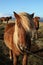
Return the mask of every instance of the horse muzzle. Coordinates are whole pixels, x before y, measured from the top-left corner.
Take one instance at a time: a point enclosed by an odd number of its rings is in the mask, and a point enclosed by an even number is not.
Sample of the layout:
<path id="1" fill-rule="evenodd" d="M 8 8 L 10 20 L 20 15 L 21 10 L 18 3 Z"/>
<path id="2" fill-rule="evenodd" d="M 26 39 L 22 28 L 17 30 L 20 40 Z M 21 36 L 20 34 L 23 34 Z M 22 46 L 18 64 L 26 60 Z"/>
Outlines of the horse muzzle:
<path id="1" fill-rule="evenodd" d="M 26 46 L 22 47 L 24 46 L 20 44 L 18 46 L 21 51 L 21 52 L 26 53 L 27 53 L 26 50 L 30 49 L 26 47 L 28 46 Z"/>

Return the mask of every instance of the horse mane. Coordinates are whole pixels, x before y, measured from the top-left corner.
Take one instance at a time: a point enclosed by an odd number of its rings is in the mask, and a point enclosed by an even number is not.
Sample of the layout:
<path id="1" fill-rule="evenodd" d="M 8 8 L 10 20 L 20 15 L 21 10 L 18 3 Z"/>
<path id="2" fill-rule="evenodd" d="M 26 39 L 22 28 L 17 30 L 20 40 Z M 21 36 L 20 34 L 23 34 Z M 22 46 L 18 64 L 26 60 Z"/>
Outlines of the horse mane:
<path id="1" fill-rule="evenodd" d="M 30 31 L 32 27 L 33 29 L 34 27 L 34 23 L 31 18 L 30 16 L 31 15 L 25 12 L 21 12 L 23 13 L 19 13 L 20 16 L 22 20 L 21 23 L 24 28 L 26 31 Z"/>

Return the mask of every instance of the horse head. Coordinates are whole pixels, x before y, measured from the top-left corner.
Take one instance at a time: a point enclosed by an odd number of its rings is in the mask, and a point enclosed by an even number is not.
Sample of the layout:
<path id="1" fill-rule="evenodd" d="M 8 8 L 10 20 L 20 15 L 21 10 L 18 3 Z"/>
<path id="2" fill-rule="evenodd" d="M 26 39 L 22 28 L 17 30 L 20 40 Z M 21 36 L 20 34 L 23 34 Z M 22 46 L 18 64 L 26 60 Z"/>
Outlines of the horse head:
<path id="1" fill-rule="evenodd" d="M 14 12 L 15 20 L 15 28 L 13 38 L 14 43 L 16 46 L 16 47 L 22 51 L 24 51 L 26 49 L 30 50 L 31 42 L 30 33 L 31 29 L 31 27 L 32 29 L 34 24 L 32 22 L 33 14 L 29 15 L 31 14 L 26 13 L 22 13 L 18 14 Z"/>

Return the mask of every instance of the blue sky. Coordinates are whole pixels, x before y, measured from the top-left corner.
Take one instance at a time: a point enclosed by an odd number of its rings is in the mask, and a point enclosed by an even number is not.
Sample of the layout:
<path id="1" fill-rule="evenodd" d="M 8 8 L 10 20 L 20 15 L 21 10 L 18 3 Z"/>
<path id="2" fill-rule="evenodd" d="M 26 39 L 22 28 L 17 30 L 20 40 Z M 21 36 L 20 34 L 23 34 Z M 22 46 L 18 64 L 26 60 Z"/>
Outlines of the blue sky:
<path id="1" fill-rule="evenodd" d="M 30 13 L 30 14 L 34 12 L 36 17 L 37 16 L 43 17 L 43 0 L 0 0 L 0 16 L 4 16 L 13 15 L 13 11 L 18 12 L 16 13 L 21 12 L 26 12 Z"/>

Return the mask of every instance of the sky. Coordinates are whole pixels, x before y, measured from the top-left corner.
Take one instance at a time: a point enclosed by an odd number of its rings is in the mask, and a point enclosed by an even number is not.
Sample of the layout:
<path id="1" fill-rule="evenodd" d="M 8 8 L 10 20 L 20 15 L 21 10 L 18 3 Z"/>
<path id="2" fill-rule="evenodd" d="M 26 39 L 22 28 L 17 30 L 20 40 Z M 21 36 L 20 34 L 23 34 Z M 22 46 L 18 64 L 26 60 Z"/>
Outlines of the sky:
<path id="1" fill-rule="evenodd" d="M 34 16 L 38 16 L 43 17 L 43 0 L 0 0 L 0 17 L 4 16 L 8 16 L 12 15 L 13 17 L 13 11 L 15 11 L 17 13 L 22 12 L 26 12 L 30 14 L 34 13 Z"/>

